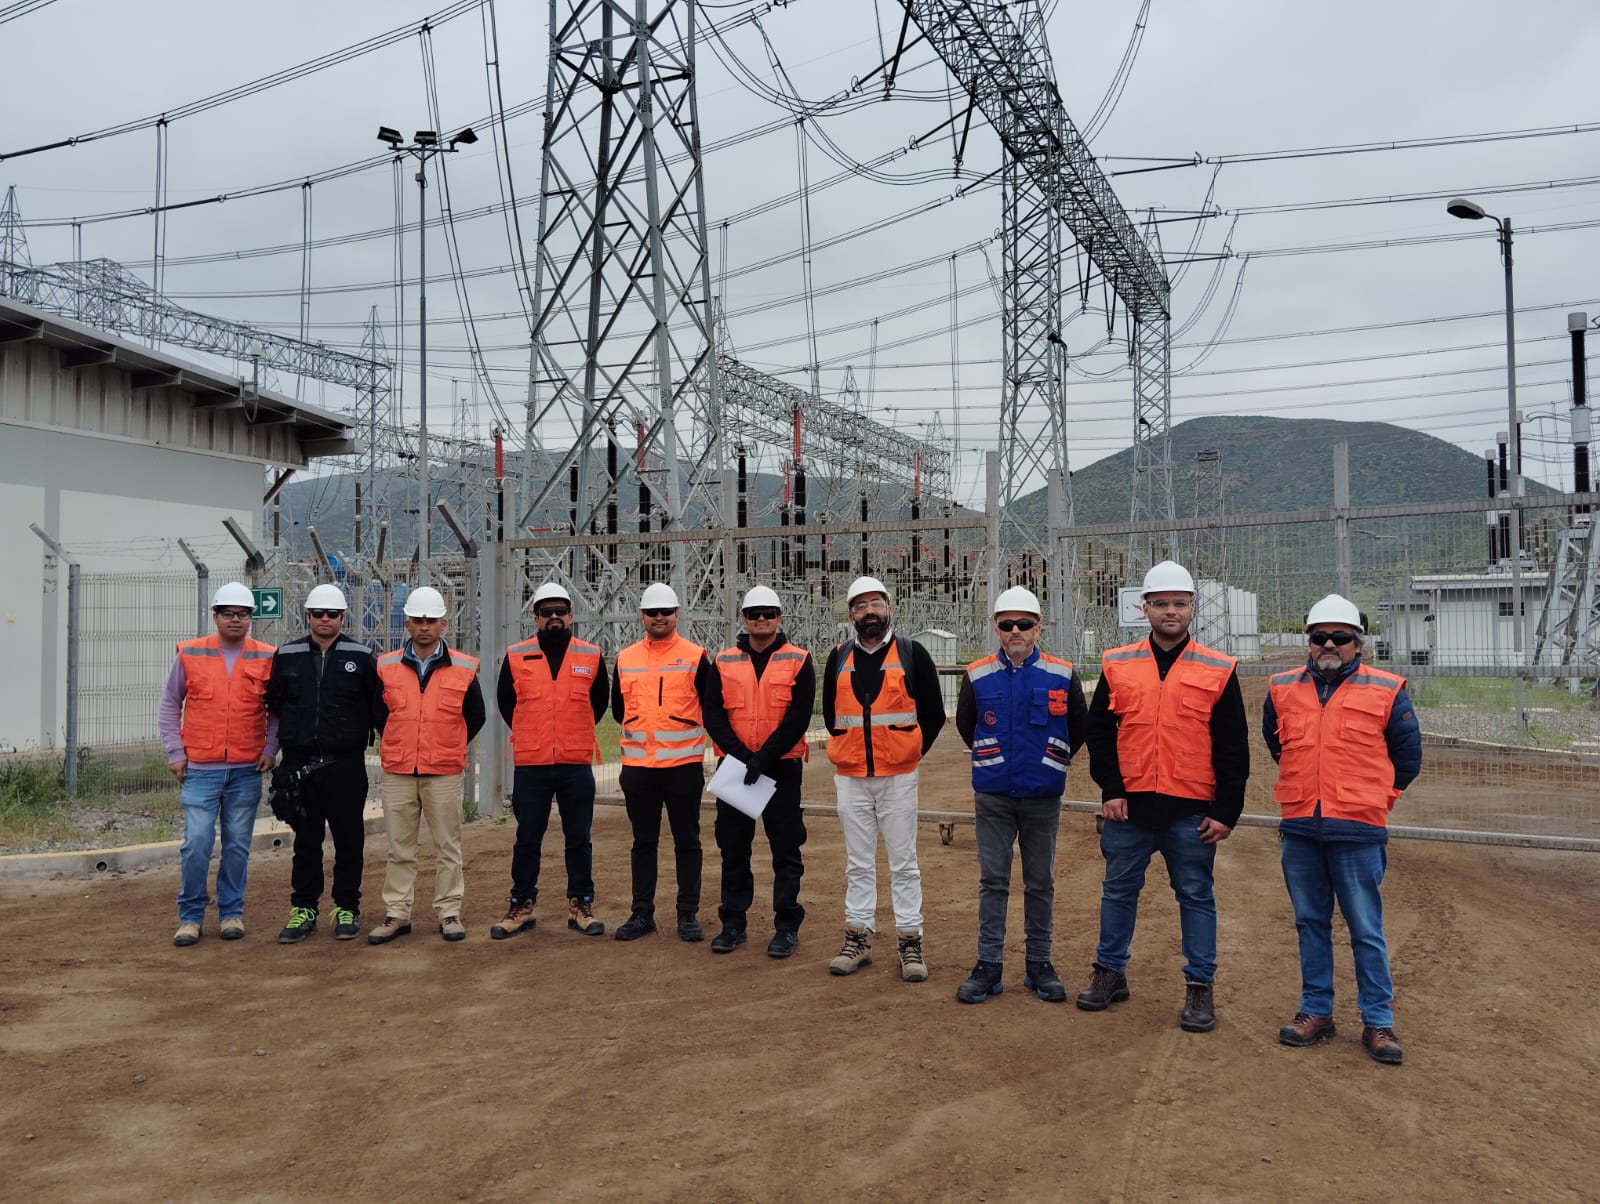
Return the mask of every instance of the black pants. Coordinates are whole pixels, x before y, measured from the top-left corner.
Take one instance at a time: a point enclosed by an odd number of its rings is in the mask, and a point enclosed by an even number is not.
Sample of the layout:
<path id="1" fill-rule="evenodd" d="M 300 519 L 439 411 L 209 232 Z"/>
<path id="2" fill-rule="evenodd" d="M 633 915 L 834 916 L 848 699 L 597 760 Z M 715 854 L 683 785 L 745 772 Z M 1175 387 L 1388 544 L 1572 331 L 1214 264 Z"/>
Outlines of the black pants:
<path id="1" fill-rule="evenodd" d="M 797 932 L 806 912 L 797 899 L 804 870 L 801 851 L 807 836 L 801 805 L 802 760 L 782 760 L 768 771 L 778 784 L 761 817 L 771 851 L 773 871 L 773 914 L 775 930 Z M 750 865 L 757 821 L 725 803 L 717 803 L 715 835 L 722 861 L 720 920 L 727 926 L 743 929 L 754 895 L 754 876 Z"/>
<path id="2" fill-rule="evenodd" d="M 326 832 L 332 835 L 334 850 L 332 890 L 333 905 L 359 913 L 364 855 L 364 808 L 369 784 L 362 752 L 342 754 L 306 778 L 307 819 L 295 828 L 291 874 L 291 905 L 318 909 L 324 886 L 323 846 Z M 285 763 L 302 764 L 313 758 L 286 753 Z"/>
<path id="3" fill-rule="evenodd" d="M 633 913 L 654 916 L 661 815 L 664 808 L 674 840 L 678 892 L 677 909 L 680 914 L 698 912 L 700 898 L 703 856 L 699 832 L 699 809 L 704 787 L 703 765 L 698 762 L 664 768 L 623 767 L 618 775 L 633 833 L 631 856 Z"/>
<path id="4" fill-rule="evenodd" d="M 592 768 L 586 764 L 558 764 L 541 766 L 515 766 L 511 806 L 517 823 L 511 870 L 513 899 L 537 901 L 542 845 L 550 819 L 552 798 L 558 808 L 564 840 L 567 897 L 593 901 L 594 895 L 591 836 L 596 788 Z"/>

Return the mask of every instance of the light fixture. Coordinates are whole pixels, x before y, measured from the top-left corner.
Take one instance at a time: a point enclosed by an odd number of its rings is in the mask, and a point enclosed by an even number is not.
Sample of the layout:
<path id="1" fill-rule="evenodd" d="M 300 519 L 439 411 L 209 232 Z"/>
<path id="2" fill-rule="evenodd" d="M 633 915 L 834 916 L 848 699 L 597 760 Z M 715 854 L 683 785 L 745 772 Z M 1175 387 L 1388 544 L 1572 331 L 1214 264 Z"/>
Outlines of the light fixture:
<path id="1" fill-rule="evenodd" d="M 458 144 L 472 145 L 478 141 L 478 137 L 472 127 L 465 127 L 450 139 L 449 144 L 452 148 Z"/>
<path id="2" fill-rule="evenodd" d="M 1450 215 L 1461 219 L 1472 220 L 1479 220 L 1488 216 L 1483 208 L 1475 202 L 1462 198 L 1455 198 L 1448 202 L 1446 209 Z"/>
<path id="3" fill-rule="evenodd" d="M 398 148 L 403 136 L 396 129 L 380 126 L 377 135 L 378 140 L 388 143 L 391 147 Z"/>
<path id="4" fill-rule="evenodd" d="M 417 146 L 432 146 L 437 144 L 438 138 L 436 131 L 430 130 L 417 130 L 414 135 L 414 141 Z"/>

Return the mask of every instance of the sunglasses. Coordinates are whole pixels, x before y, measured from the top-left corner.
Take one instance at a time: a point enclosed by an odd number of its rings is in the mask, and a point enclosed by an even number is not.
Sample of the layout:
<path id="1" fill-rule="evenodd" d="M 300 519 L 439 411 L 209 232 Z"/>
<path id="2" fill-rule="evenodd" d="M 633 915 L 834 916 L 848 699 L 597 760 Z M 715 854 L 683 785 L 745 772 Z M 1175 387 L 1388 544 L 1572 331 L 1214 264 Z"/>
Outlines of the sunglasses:
<path id="1" fill-rule="evenodd" d="M 641 613 L 648 617 L 660 617 L 672 615 L 677 613 L 677 608 L 644 608 Z"/>
<path id="2" fill-rule="evenodd" d="M 1337 647 L 1344 647 L 1356 641 L 1360 637 L 1348 632 L 1315 632 L 1309 634 L 1308 639 L 1311 644 L 1319 647 L 1330 643 Z"/>
<path id="3" fill-rule="evenodd" d="M 224 610 L 220 609 L 213 612 L 217 617 L 232 620 L 245 620 L 252 618 L 252 612 L 243 610 Z"/>
<path id="4" fill-rule="evenodd" d="M 309 617 L 319 619 L 328 619 L 341 617 L 346 613 L 344 610 L 330 609 L 308 609 L 306 613 Z"/>
<path id="5" fill-rule="evenodd" d="M 996 625 L 997 629 L 1005 634 L 1015 631 L 1020 631 L 1024 632 L 1032 630 L 1039 625 L 1038 620 L 1023 618 L 1025 619 L 1011 619 L 997 620 Z"/>
<path id="6" fill-rule="evenodd" d="M 546 619 L 554 617 L 562 617 L 570 615 L 572 609 L 566 605 L 559 607 L 544 607 L 537 610 L 536 613 L 539 618 Z"/>
<path id="7" fill-rule="evenodd" d="M 781 613 L 780 609 L 776 607 L 749 607 L 742 611 L 743 617 L 748 620 L 775 620 L 779 618 Z"/>

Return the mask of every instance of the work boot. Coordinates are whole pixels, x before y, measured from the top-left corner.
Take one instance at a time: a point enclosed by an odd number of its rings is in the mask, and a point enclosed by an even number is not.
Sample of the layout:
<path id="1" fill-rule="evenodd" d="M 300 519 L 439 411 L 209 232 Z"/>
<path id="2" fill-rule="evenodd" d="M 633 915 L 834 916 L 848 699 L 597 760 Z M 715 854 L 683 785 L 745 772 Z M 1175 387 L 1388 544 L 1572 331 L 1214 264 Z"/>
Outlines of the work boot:
<path id="1" fill-rule="evenodd" d="M 491 939 L 500 940 L 507 939 L 521 932 L 535 927 L 534 904 L 531 900 L 523 900 L 513 895 L 508 901 L 508 911 L 502 919 L 491 927 L 489 935 Z"/>
<path id="2" fill-rule="evenodd" d="M 849 975 L 872 963 L 871 950 L 872 931 L 865 926 L 847 925 L 844 943 L 840 951 L 829 963 L 830 974 L 838 976 Z"/>
<path id="3" fill-rule="evenodd" d="M 388 943 L 399 937 L 411 933 L 411 927 L 409 920 L 386 915 L 382 923 L 371 931 L 368 935 L 368 942 L 372 945 L 380 945 Z"/>
<path id="4" fill-rule="evenodd" d="M 929 974 L 923 955 L 921 933 L 903 933 L 898 935 L 898 951 L 902 980 L 908 982 L 922 982 L 928 980 Z"/>
<path id="5" fill-rule="evenodd" d="M 202 933 L 202 926 L 199 922 L 186 921 L 179 924 L 172 941 L 174 947 L 186 947 L 195 945 L 200 940 Z"/>
<path id="6" fill-rule="evenodd" d="M 316 932 L 318 912 L 315 908 L 309 908 L 296 906 L 291 908 L 291 913 L 288 923 L 278 934 L 278 942 L 282 944 L 291 944 L 300 942 Z"/>
<path id="7" fill-rule="evenodd" d="M 439 925 L 439 932 L 443 940 L 450 942 L 457 942 L 467 939 L 467 930 L 458 915 L 450 915 L 441 918 Z"/>
<path id="8" fill-rule="evenodd" d="M 712 952 L 720 954 L 730 953 L 747 941 L 747 930 L 743 928 L 736 928 L 725 924 L 721 931 L 713 938 L 710 945 Z"/>
<path id="9" fill-rule="evenodd" d="M 780 929 L 776 931 L 767 948 L 767 954 L 770 958 L 779 959 L 785 959 L 794 955 L 798 947 L 798 935 L 796 931 Z"/>
<path id="10" fill-rule="evenodd" d="M 1034 990 L 1040 999 L 1049 1002 L 1064 1002 L 1066 998 L 1066 991 L 1051 961 L 1027 961 L 1024 982 L 1026 988 Z"/>
<path id="11" fill-rule="evenodd" d="M 567 925 L 569 929 L 577 931 L 587 936 L 599 936 L 605 933 L 605 925 L 595 917 L 592 908 L 592 900 L 573 897 L 568 899 L 568 916 Z"/>
<path id="12" fill-rule="evenodd" d="M 245 927 L 241 916 L 221 918 L 220 925 L 220 936 L 222 940 L 227 941 L 242 939 L 245 935 Z"/>
<path id="13" fill-rule="evenodd" d="M 338 940 L 354 940 L 360 935 L 359 912 L 348 908 L 335 907 L 333 914 L 335 922 L 334 937 Z"/>
<path id="14" fill-rule="evenodd" d="M 1293 1047 L 1306 1047 L 1336 1036 L 1336 1026 L 1332 1017 L 1316 1017 L 1299 1010 L 1289 1024 L 1280 1028 L 1278 1034 L 1278 1039 L 1281 1044 Z"/>
<path id="15" fill-rule="evenodd" d="M 677 933 L 680 940 L 691 943 L 698 942 L 704 939 L 704 931 L 694 912 L 678 912 Z"/>
<path id="16" fill-rule="evenodd" d="M 1180 1016 L 1180 1027 L 1187 1032 L 1208 1032 L 1215 1028 L 1216 1019 L 1212 984 L 1186 979 L 1186 1000 Z"/>
<path id="17" fill-rule="evenodd" d="M 967 978 L 958 987 L 954 995 L 958 1001 L 969 1004 L 980 1004 L 986 1001 L 989 996 L 1003 994 L 1002 963 L 978 960 Z"/>
<path id="18" fill-rule="evenodd" d="M 1400 1065 L 1403 1061 L 1403 1052 L 1398 1038 L 1392 1028 L 1387 1026 L 1364 1026 L 1361 1043 L 1374 1060 L 1387 1065 Z"/>
<path id="19" fill-rule="evenodd" d="M 614 933 L 614 939 L 620 941 L 632 941 L 657 931 L 657 927 L 652 915 L 635 911 Z"/>
<path id="20" fill-rule="evenodd" d="M 1127 1000 L 1131 995 L 1123 972 L 1113 970 L 1094 962 L 1089 985 L 1075 997 L 1077 1009 L 1095 1012 L 1107 1009 L 1110 1004 Z"/>

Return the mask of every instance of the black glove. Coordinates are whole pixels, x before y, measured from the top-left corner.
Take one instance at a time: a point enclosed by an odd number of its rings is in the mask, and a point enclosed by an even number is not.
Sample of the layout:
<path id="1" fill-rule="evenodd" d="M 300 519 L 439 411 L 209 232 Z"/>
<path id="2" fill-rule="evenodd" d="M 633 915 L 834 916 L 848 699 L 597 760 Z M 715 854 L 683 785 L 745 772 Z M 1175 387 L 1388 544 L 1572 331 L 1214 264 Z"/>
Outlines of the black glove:
<path id="1" fill-rule="evenodd" d="M 747 769 L 744 779 L 745 785 L 754 785 L 760 776 L 766 774 L 768 767 L 768 759 L 761 754 L 757 753 L 747 761 Z"/>

